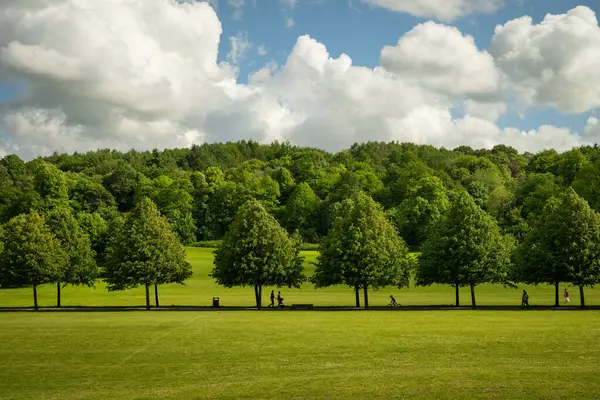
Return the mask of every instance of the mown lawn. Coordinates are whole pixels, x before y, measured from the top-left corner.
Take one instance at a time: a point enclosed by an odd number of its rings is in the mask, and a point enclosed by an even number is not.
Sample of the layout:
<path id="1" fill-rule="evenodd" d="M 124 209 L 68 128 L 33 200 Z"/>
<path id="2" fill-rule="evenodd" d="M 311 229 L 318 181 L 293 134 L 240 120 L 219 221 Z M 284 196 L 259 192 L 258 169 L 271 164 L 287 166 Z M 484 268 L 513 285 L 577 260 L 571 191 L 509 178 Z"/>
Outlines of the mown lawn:
<path id="1" fill-rule="evenodd" d="M 187 248 L 189 259 L 194 268 L 194 276 L 183 285 L 162 285 L 159 290 L 161 305 L 211 305 L 213 296 L 219 297 L 223 306 L 252 306 L 254 302 L 253 288 L 235 288 L 229 289 L 219 286 L 208 276 L 212 268 L 212 249 L 194 248 Z M 62 302 L 63 306 L 128 306 L 145 304 L 144 288 L 118 292 L 108 292 L 102 282 L 98 282 L 95 288 L 79 287 L 68 287 L 62 290 Z M 370 292 L 370 305 L 388 305 L 389 294 L 393 294 L 402 305 L 450 305 L 454 303 L 454 288 L 447 286 L 434 285 L 430 287 L 413 287 L 401 290 L 392 287 Z M 500 285 L 483 285 L 476 288 L 478 305 L 520 305 L 521 292 L 525 288 L 529 292 L 531 305 L 552 305 L 554 301 L 554 288 L 544 285 L 536 287 L 522 285 L 516 289 L 508 289 Z M 312 303 L 318 306 L 354 306 L 354 293 L 350 288 L 343 286 L 315 290 L 312 284 L 306 283 L 299 289 L 281 288 L 282 294 L 287 304 L 298 303 Z M 28 289 L 0 290 L 0 307 L 15 306 L 29 306 L 33 305 L 32 290 Z M 51 285 L 46 285 L 38 289 L 40 306 L 54 306 L 56 302 L 56 287 Z M 586 288 L 586 304 L 591 305 L 600 305 L 600 291 Z M 314 268 L 309 262 L 316 260 L 317 252 L 307 251 L 302 253 L 306 257 L 305 266 L 307 275 L 311 275 Z M 462 288 L 461 293 L 461 305 L 471 305 L 470 296 L 468 288 Z M 579 305 L 579 293 L 577 288 L 570 286 L 571 305 Z M 264 288 L 263 304 L 268 304 L 268 297 L 271 288 Z M 561 285 L 561 302 L 562 291 L 566 285 Z"/>
<path id="2" fill-rule="evenodd" d="M 47 313 L 0 313 L 0 358 L 4 362 L 0 372 L 0 399 L 251 399 L 362 399 L 449 398 L 600 399 L 600 311 L 473 311 L 271 312 L 244 311 L 196 312 L 81 312 Z"/>

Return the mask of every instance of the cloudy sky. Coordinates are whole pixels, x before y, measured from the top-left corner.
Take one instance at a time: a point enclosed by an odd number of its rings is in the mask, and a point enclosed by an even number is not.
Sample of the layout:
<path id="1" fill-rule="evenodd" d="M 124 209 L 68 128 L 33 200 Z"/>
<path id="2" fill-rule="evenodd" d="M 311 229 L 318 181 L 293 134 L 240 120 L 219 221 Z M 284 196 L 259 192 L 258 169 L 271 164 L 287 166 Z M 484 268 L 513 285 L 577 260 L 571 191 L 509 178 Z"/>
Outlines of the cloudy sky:
<path id="1" fill-rule="evenodd" d="M 250 139 L 262 142 L 284 141 L 336 151 L 355 143 L 373 140 L 413 142 L 453 148 L 462 144 L 480 148 L 502 143 L 530 152 L 552 147 L 561 151 L 578 145 L 600 142 L 600 53 L 599 0 L 209 0 L 0 0 L 0 156 L 14 152 L 27 159 L 48 153 L 92 150 L 109 147 L 124 150 L 190 146 L 195 143 Z"/>

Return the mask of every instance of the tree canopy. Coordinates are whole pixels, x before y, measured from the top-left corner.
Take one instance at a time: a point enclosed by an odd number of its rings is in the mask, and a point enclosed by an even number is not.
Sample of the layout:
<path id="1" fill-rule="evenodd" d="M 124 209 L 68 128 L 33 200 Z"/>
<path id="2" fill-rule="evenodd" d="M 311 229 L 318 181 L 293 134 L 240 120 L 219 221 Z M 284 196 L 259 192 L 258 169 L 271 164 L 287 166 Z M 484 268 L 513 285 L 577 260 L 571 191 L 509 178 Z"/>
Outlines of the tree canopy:
<path id="1" fill-rule="evenodd" d="M 48 283 L 57 282 L 65 273 L 68 260 L 68 255 L 63 249 L 60 242 L 49 229 L 44 220 L 37 212 L 33 211 L 28 214 L 23 214 L 15 217 L 8 222 L 3 229 L 2 236 L 3 249 L 0 253 L 0 287 L 4 288 L 27 287 L 33 286 L 34 306 L 38 309 L 37 294 L 37 286 Z"/>
<path id="2" fill-rule="evenodd" d="M 345 284 L 355 289 L 358 303 L 358 290 L 363 288 L 365 308 L 368 308 L 368 288 L 376 289 L 388 285 L 394 285 L 398 287 L 408 286 L 410 260 L 406 243 L 398 235 L 394 227 L 386 217 L 381 206 L 376 203 L 371 197 L 363 193 L 359 193 L 351 199 L 344 200 L 340 205 L 332 227 L 323 242 L 317 260 L 316 268 L 312 279 L 317 287 L 323 287 L 339 284 Z"/>
<path id="3" fill-rule="evenodd" d="M 459 286 L 470 286 L 472 305 L 476 306 L 474 287 L 482 283 L 507 283 L 512 249 L 509 239 L 503 236 L 494 220 L 479 207 L 471 196 L 463 192 L 458 195 L 447 213 L 432 229 L 430 234 L 423 245 L 416 277 L 417 285 L 446 284 L 455 286 L 456 307 L 460 305 Z"/>
<path id="4" fill-rule="evenodd" d="M 150 308 L 149 291 L 149 285 L 157 285 L 169 283 L 182 283 L 192 275 L 192 269 L 186 258 L 185 250 L 166 218 L 160 214 L 155 204 L 149 198 L 143 198 L 127 216 L 123 224 L 112 238 L 106 251 L 105 270 L 105 280 L 109 291 L 132 288 L 142 285 L 146 287 L 146 306 Z"/>
<path id="5" fill-rule="evenodd" d="M 98 270 L 95 258 L 96 254 L 92 249 L 92 247 L 89 235 L 83 230 L 74 216 L 70 208 L 64 207 L 57 207 L 47 213 L 46 220 L 47 225 L 60 242 L 63 249 L 66 253 L 68 257 L 67 265 L 63 272 L 56 281 L 57 287 L 57 306 L 60 307 L 61 303 L 61 285 L 83 285 L 92 286 L 97 278 L 98 274 Z"/>
<path id="6" fill-rule="evenodd" d="M 585 307 L 584 286 L 593 286 L 600 281 L 600 215 L 593 211 L 587 202 L 572 189 L 568 189 L 557 197 L 553 197 L 548 201 L 530 233 L 525 237 L 516 254 L 516 272 L 515 280 L 534 284 L 547 283 L 555 286 L 555 306 L 559 306 L 559 283 L 564 282 L 570 282 L 580 288 L 581 304 Z"/>
<path id="7" fill-rule="evenodd" d="M 252 286 L 254 290 L 257 308 L 262 306 L 262 288 L 266 286 L 289 287 L 298 287 L 305 280 L 302 264 L 303 259 L 299 254 L 299 243 L 291 237 L 265 209 L 261 203 L 252 199 L 242 206 L 236 215 L 230 229 L 215 252 L 214 265 L 211 275 L 218 284 L 228 287 L 241 286 Z"/>

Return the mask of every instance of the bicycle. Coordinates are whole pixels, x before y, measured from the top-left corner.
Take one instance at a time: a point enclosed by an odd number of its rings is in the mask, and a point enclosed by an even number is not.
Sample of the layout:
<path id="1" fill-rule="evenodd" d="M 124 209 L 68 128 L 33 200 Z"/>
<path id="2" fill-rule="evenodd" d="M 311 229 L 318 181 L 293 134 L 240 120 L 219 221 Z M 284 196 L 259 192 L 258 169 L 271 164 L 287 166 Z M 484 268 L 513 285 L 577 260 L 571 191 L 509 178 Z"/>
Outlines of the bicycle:
<path id="1" fill-rule="evenodd" d="M 397 303 L 391 303 L 387 305 L 387 308 L 394 309 L 396 309 L 401 308 L 401 304 Z"/>

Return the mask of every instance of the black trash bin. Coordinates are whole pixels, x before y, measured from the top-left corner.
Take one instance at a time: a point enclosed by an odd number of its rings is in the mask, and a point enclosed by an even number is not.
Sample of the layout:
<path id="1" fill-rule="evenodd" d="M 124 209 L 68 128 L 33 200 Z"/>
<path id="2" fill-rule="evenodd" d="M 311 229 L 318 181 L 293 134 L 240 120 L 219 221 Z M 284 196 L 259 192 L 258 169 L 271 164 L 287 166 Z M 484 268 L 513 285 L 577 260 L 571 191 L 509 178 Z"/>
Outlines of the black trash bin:
<path id="1" fill-rule="evenodd" d="M 217 308 L 218 306 L 219 308 L 219 297 L 213 297 L 213 307 Z"/>

